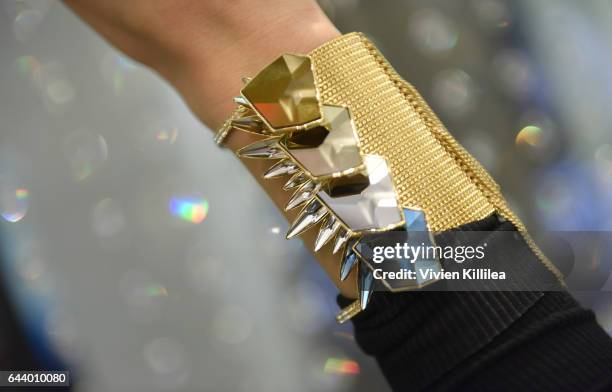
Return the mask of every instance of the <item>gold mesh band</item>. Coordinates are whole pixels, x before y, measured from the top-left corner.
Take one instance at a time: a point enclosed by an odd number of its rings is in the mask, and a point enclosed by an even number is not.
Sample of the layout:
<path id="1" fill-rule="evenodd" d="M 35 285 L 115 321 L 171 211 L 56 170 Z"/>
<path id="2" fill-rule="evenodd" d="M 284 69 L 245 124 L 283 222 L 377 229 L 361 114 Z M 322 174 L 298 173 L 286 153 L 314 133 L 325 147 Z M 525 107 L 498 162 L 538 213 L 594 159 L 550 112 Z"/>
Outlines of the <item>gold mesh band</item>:
<path id="1" fill-rule="evenodd" d="M 431 121 L 427 121 L 422 110 L 409 102 L 416 102 L 418 97 L 406 95 L 394 81 L 371 44 L 361 34 L 353 33 L 330 42 L 310 53 L 314 66 L 316 80 L 323 104 L 344 105 L 348 107 L 354 120 L 364 154 L 377 154 L 387 158 L 393 177 L 400 204 L 404 207 L 419 207 L 425 211 L 432 231 L 442 231 L 484 218 L 493 213 L 495 208 L 466 172 L 456 163 L 455 159 L 433 135 Z"/>
<path id="2" fill-rule="evenodd" d="M 401 78 L 375 47 L 362 33 L 350 33 L 324 44 L 309 54 L 313 62 L 316 83 L 323 104 L 343 105 L 349 108 L 354 119 L 361 144 L 364 153 L 381 155 L 387 158 L 401 207 L 418 207 L 426 212 L 431 231 L 443 231 L 485 218 L 495 212 L 513 223 L 542 262 L 562 281 L 562 275 L 542 253 L 531 239 L 520 220 L 510 211 L 497 185 L 479 163 L 456 142 L 415 89 Z"/>

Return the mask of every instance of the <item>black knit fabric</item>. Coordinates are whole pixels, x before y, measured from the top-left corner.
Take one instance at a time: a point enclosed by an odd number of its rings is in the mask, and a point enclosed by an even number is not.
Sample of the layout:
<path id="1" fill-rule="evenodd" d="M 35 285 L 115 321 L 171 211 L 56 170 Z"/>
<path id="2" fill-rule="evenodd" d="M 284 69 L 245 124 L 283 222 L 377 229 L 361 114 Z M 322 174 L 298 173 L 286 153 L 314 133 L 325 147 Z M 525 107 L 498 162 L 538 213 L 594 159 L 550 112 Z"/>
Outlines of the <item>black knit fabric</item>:
<path id="1" fill-rule="evenodd" d="M 375 357 L 393 390 L 402 391 L 425 390 L 542 391 L 563 391 L 612 390 L 612 340 L 597 323 L 592 312 L 584 309 L 564 290 L 550 292 L 528 291 L 427 291 L 396 294 L 379 292 L 375 293 L 366 311 L 354 318 L 355 339 L 365 353 Z M 489 247 L 495 247 L 497 259 L 522 260 L 516 265 L 522 269 L 528 263 L 539 263 L 520 236 L 508 244 L 508 236 L 503 236 L 504 243 L 489 242 Z M 464 230 L 514 230 L 510 224 L 491 218 L 460 228 Z M 440 240 L 451 243 L 462 237 L 459 231 L 454 234 L 444 233 Z M 339 297 L 339 302 L 343 307 L 351 301 Z"/>

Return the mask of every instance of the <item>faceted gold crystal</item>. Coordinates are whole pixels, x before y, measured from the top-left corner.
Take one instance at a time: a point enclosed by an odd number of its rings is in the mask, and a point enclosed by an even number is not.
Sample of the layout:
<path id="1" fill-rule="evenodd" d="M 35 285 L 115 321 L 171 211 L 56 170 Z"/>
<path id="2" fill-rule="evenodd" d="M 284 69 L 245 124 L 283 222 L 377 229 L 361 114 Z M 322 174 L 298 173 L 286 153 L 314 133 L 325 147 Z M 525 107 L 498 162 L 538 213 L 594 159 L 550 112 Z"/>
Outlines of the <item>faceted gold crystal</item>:
<path id="1" fill-rule="evenodd" d="M 310 57 L 285 54 L 266 67 L 251 80 L 247 84 L 242 91 L 242 95 L 251 105 L 267 122 L 275 130 L 303 125 L 321 117 Z"/>
<path id="2" fill-rule="evenodd" d="M 339 176 L 349 174 L 363 167 L 363 161 L 360 154 L 359 145 L 359 140 L 348 110 L 344 107 L 327 105 L 323 105 L 323 117 L 326 125 L 295 133 L 283 141 L 282 145 L 295 161 L 297 161 L 312 178 L 318 180 L 323 178 Z"/>
<path id="3" fill-rule="evenodd" d="M 396 227 L 403 223 L 403 214 L 398 206 L 396 193 L 391 179 L 386 161 L 383 157 L 375 155 L 365 155 L 364 159 L 369 185 L 356 187 L 356 193 L 347 193 L 341 190 L 327 189 L 320 191 L 317 195 L 333 214 L 339 219 L 353 232 L 376 231 Z"/>

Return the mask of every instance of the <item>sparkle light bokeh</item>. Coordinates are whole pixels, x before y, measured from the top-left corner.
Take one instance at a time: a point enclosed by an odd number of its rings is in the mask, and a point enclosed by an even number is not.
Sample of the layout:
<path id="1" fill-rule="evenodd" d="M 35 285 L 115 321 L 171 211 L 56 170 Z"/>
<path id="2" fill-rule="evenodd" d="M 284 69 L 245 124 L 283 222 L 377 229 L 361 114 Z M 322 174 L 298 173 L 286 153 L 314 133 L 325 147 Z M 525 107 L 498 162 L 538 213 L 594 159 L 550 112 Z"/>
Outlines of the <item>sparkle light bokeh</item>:
<path id="1" fill-rule="evenodd" d="M 542 139 L 542 130 L 540 127 L 533 125 L 528 125 L 521 129 L 518 133 L 516 137 L 516 145 L 528 145 L 534 147 L 538 146 Z"/>
<path id="2" fill-rule="evenodd" d="M 2 187 L 0 190 L 0 204 L 2 217 L 8 222 L 14 223 L 18 222 L 24 218 L 28 209 L 29 191 L 24 188 L 19 188 L 15 189 Z"/>
<path id="3" fill-rule="evenodd" d="M 172 197 L 169 202 L 169 210 L 173 215 L 191 223 L 198 224 L 204 221 L 207 216 L 209 208 L 208 200 L 196 198 Z"/>
<path id="4" fill-rule="evenodd" d="M 353 360 L 349 360 L 336 358 L 328 358 L 325 363 L 324 368 L 325 373 L 350 374 L 358 374 L 360 371 L 359 364 Z"/>

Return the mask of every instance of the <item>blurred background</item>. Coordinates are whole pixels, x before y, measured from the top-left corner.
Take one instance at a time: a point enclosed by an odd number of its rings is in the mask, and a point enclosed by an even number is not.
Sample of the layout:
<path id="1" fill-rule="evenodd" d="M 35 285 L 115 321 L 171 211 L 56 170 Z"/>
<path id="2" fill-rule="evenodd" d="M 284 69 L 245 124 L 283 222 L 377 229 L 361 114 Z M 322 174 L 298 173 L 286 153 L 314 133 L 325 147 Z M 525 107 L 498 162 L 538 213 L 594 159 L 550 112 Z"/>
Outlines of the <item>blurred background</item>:
<path id="1" fill-rule="evenodd" d="M 0 362 L 3 368 L 72 368 L 77 391 L 383 391 L 387 387 L 374 362 L 356 349 L 350 326 L 335 325 L 336 292 L 300 241 L 284 241 L 287 224 L 232 155 L 213 146 L 210 132 L 194 118 L 174 91 L 156 75 L 117 52 L 55 0 L 0 0 L 0 220 L 2 295 Z M 457 139 L 495 176 L 512 206 L 532 231 L 557 230 L 612 230 L 612 5 L 609 1 L 447 0 L 398 1 L 320 0 L 322 6 L 342 32 L 363 31 L 373 39 L 399 72 L 418 88 Z M 604 275 L 602 293 L 576 293 L 581 301 L 596 311 L 603 327 L 612 332 L 612 282 Z"/>

